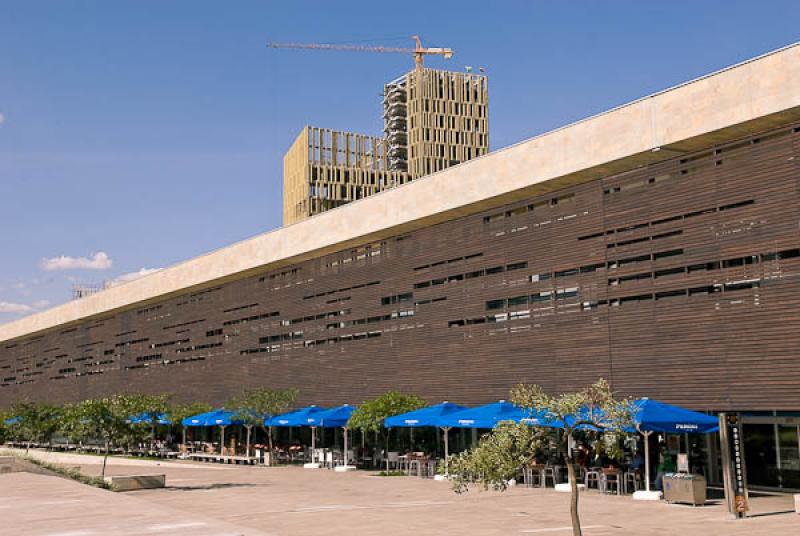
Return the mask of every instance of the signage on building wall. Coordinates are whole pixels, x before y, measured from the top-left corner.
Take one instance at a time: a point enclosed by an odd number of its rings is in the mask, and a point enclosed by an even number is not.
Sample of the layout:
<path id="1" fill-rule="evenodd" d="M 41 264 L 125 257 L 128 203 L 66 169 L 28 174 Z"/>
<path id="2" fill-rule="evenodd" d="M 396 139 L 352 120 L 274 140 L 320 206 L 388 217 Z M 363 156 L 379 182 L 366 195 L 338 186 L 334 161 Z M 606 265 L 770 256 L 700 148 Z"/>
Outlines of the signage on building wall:
<path id="1" fill-rule="evenodd" d="M 741 434 L 740 420 L 738 415 L 727 415 L 727 424 L 729 431 L 729 445 L 731 456 L 734 498 L 734 513 L 741 515 L 745 514 L 749 509 L 747 500 L 746 481 L 744 459 L 744 451 Z"/>

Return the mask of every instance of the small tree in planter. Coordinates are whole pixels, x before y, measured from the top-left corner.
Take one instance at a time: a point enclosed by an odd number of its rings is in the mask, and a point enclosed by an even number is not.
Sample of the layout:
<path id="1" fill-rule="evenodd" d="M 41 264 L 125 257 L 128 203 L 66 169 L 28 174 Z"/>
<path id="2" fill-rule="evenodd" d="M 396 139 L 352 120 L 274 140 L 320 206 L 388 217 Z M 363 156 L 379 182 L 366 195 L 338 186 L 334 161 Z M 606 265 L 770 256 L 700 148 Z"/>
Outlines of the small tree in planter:
<path id="1" fill-rule="evenodd" d="M 187 428 L 182 421 L 187 418 L 192 416 L 211 411 L 213 408 L 210 404 L 203 402 L 192 402 L 194 403 L 182 404 L 177 404 L 169 406 L 166 412 L 168 419 L 175 425 L 181 426 L 182 436 L 182 444 L 185 445 L 187 440 L 186 433 Z"/>
<path id="2" fill-rule="evenodd" d="M 246 428 L 247 436 L 247 456 L 250 456 L 250 445 L 251 431 L 253 427 L 260 427 L 268 437 L 269 451 L 268 463 L 272 465 L 273 449 L 272 424 L 266 425 L 264 420 L 283 413 L 293 406 L 299 393 L 298 389 L 283 389 L 257 388 L 245 391 L 230 400 L 226 404 L 227 409 L 234 412 L 234 418 L 241 421 Z"/>
<path id="3" fill-rule="evenodd" d="M 104 443 L 104 456 L 101 477 L 105 476 L 107 461 L 111 447 L 120 445 L 135 432 L 130 421 L 130 417 L 145 412 L 150 402 L 148 397 L 140 395 L 124 395 L 120 394 L 109 398 L 88 400 L 72 405 L 67 413 L 69 422 L 65 426 L 74 435 L 84 439 L 91 438 L 101 439 Z"/>
<path id="4" fill-rule="evenodd" d="M 396 391 L 390 391 L 371 400 L 365 401 L 352 414 L 348 422 L 348 427 L 352 429 L 360 429 L 362 433 L 371 432 L 380 433 L 383 437 L 388 473 L 388 457 L 391 428 L 384 428 L 384 420 L 389 417 L 416 410 L 428 405 L 423 399 L 416 395 L 406 394 Z"/>
<path id="5" fill-rule="evenodd" d="M 161 395 L 138 395 L 138 403 L 144 409 L 140 415 L 143 415 L 150 427 L 150 449 L 153 450 L 155 441 L 155 431 L 161 417 L 166 415 L 169 408 L 169 395 L 163 394 Z"/>
<path id="6" fill-rule="evenodd" d="M 593 385 L 574 393 L 566 393 L 556 396 L 549 395 L 538 385 L 519 385 L 511 391 L 511 400 L 515 405 L 525 408 L 542 420 L 561 424 L 562 429 L 545 428 L 535 432 L 527 432 L 534 435 L 529 437 L 522 432 L 523 424 L 501 426 L 494 432 L 483 438 L 477 447 L 455 458 L 456 476 L 453 489 L 458 492 L 465 491 L 467 482 L 470 477 L 484 486 L 504 491 L 511 474 L 516 473 L 528 452 L 541 441 L 547 438 L 560 444 L 566 456 L 571 496 L 570 508 L 573 536 L 582 536 L 578 508 L 578 489 L 574 465 L 574 458 L 569 446 L 576 430 L 591 429 L 619 433 L 633 426 L 631 400 L 616 400 L 608 383 L 602 379 Z"/>

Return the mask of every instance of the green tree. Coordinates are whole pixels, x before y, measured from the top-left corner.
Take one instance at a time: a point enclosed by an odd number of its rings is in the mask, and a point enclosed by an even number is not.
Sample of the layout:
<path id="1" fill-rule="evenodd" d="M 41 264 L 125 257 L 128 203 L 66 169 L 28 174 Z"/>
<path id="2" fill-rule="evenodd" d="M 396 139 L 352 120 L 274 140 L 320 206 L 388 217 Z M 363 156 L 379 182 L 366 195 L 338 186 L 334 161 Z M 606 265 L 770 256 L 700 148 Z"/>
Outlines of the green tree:
<path id="1" fill-rule="evenodd" d="M 72 405 L 67 413 L 69 423 L 65 427 L 75 437 L 79 437 L 83 439 L 101 439 L 104 444 L 104 455 L 101 476 L 104 478 L 110 449 L 115 446 L 122 446 L 135 432 L 135 425 L 130 424 L 130 417 L 144 413 L 152 402 L 149 396 L 119 394 L 108 398 L 88 400 Z"/>
<path id="2" fill-rule="evenodd" d="M 185 419 L 192 416 L 211 411 L 213 408 L 210 404 L 203 402 L 192 402 L 194 403 L 182 404 L 174 404 L 169 407 L 166 412 L 168 419 L 175 425 L 180 425 L 182 432 L 182 444 L 186 445 L 186 431 L 187 427 L 181 422 Z"/>
<path id="3" fill-rule="evenodd" d="M 631 400 L 625 399 L 616 399 L 608 383 L 602 378 L 592 385 L 575 393 L 566 393 L 555 396 L 547 394 L 539 385 L 520 385 L 512 389 L 510 398 L 513 403 L 528 410 L 540 419 L 558 422 L 562 429 L 548 428 L 526 435 L 521 431 L 528 425 L 507 425 L 484 437 L 478 446 L 455 458 L 454 491 L 466 491 L 466 482 L 471 478 L 485 486 L 504 491 L 508 481 L 526 460 L 526 456 L 533 453 L 540 442 L 546 440 L 558 442 L 565 454 L 571 491 L 570 502 L 570 512 L 574 536 L 582 536 L 578 507 L 578 491 L 573 455 L 569 447 L 576 430 L 589 428 L 614 433 L 621 433 L 633 424 Z"/>
<path id="4" fill-rule="evenodd" d="M 156 427 L 160 418 L 166 414 L 169 408 L 169 395 L 162 394 L 160 395 L 137 395 L 139 407 L 143 408 L 141 413 L 137 415 L 131 415 L 131 417 L 142 416 L 146 418 L 146 422 L 150 428 L 150 450 L 154 449 Z"/>
<path id="5" fill-rule="evenodd" d="M 234 397 L 226 403 L 226 408 L 234 413 L 234 418 L 242 422 L 246 429 L 247 434 L 246 447 L 246 455 L 250 456 L 250 445 L 251 431 L 254 426 L 260 427 L 267 435 L 269 447 L 268 463 L 272 465 L 273 445 L 273 426 L 265 424 L 265 419 L 285 412 L 294 405 L 299 393 L 298 389 L 283 389 L 257 388 L 243 391 L 240 395 Z"/>
<path id="6" fill-rule="evenodd" d="M 50 443 L 59 426 L 61 408 L 50 404 L 25 401 L 13 404 L 11 411 L 16 421 L 9 427 L 13 435 L 19 439 L 26 442 L 26 454 L 32 442 L 41 443 Z"/>
<path id="7" fill-rule="evenodd" d="M 348 422 L 348 427 L 352 429 L 359 429 L 364 433 L 369 432 L 380 433 L 383 437 L 388 471 L 388 456 L 391 432 L 391 428 L 384 427 L 384 420 L 389 417 L 419 409 L 427 405 L 423 399 L 416 395 L 403 393 L 396 391 L 390 391 L 372 399 L 364 402 L 354 411 Z"/>

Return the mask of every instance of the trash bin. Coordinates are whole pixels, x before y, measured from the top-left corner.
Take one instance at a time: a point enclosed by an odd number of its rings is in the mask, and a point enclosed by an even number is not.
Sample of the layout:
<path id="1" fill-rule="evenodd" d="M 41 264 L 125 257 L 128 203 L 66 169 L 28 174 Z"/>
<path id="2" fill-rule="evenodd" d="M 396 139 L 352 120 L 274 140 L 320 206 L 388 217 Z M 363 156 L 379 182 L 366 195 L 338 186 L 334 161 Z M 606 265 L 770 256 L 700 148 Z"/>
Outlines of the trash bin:
<path id="1" fill-rule="evenodd" d="M 705 504 L 707 495 L 707 484 L 704 476 L 700 475 L 685 473 L 666 473 L 663 478 L 663 482 L 664 500 L 671 503 L 686 503 L 696 506 Z"/>

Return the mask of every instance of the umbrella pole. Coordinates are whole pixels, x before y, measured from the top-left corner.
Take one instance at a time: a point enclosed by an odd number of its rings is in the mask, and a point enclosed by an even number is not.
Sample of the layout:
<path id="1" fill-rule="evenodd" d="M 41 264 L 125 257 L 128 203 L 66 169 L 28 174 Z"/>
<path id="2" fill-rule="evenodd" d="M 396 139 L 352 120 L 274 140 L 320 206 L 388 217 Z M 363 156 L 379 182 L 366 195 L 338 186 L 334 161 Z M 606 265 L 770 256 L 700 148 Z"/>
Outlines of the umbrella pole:
<path id="1" fill-rule="evenodd" d="M 450 427 L 444 427 L 442 428 L 444 435 L 444 448 L 445 460 L 444 458 L 445 466 L 445 476 L 449 475 L 448 461 L 449 455 L 449 433 Z"/>
<path id="2" fill-rule="evenodd" d="M 646 491 L 650 493 L 650 467 L 649 444 L 649 437 L 652 432 L 648 431 L 643 431 L 645 432 L 641 432 L 644 437 L 645 447 L 645 479 Z"/>
<path id="3" fill-rule="evenodd" d="M 311 456 L 310 458 L 312 463 L 316 462 L 315 461 L 315 444 L 316 428 L 312 426 L 311 429 Z"/>
<path id="4" fill-rule="evenodd" d="M 343 456 L 344 467 L 346 468 L 348 464 L 348 429 L 347 427 L 343 427 L 344 438 L 343 445 L 344 445 Z"/>
<path id="5" fill-rule="evenodd" d="M 221 430 L 220 443 L 220 455 L 224 457 L 224 443 L 225 431 L 225 427 L 223 424 L 222 426 L 220 426 Z"/>

